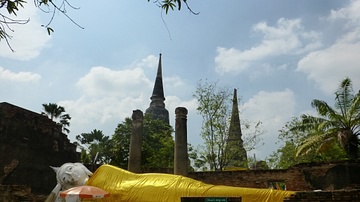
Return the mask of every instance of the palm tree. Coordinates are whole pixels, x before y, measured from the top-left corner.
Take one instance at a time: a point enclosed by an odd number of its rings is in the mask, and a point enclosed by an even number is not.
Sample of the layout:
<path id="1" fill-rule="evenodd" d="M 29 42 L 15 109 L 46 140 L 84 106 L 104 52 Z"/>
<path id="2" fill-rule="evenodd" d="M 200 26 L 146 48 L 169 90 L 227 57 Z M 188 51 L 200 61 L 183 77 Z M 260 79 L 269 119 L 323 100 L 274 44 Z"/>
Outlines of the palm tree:
<path id="1" fill-rule="evenodd" d="M 330 107 L 325 101 L 314 99 L 311 104 L 320 116 L 318 117 L 307 115 L 302 115 L 301 118 L 300 124 L 290 129 L 293 131 L 306 131 L 307 135 L 297 148 L 297 156 L 307 153 L 316 148 L 318 152 L 325 151 L 331 147 L 335 143 L 340 145 L 345 150 L 346 154 L 349 159 L 358 159 L 358 151 L 359 141 L 358 136 L 360 133 L 360 91 L 356 94 L 354 94 L 351 81 L 349 78 L 345 78 L 340 84 L 338 89 L 335 93 L 335 108 Z"/>
<path id="2" fill-rule="evenodd" d="M 82 150 L 85 154 L 83 154 L 83 159 L 81 160 L 85 161 L 88 157 L 92 162 L 93 163 L 109 163 L 111 162 L 112 146 L 112 140 L 108 137 L 110 136 L 105 136 L 101 130 L 94 129 L 94 130 L 89 133 L 83 133 L 79 135 L 76 136 L 77 144 Z"/>
<path id="3" fill-rule="evenodd" d="M 49 103 L 47 104 L 42 104 L 44 110 L 45 111 L 40 114 L 48 116 L 52 121 L 55 121 L 55 119 L 59 119 L 60 120 L 58 124 L 61 125 L 63 130 L 68 133 L 71 131 L 67 128 L 66 127 L 70 126 L 70 122 L 69 122 L 71 118 L 69 114 L 65 114 L 65 108 L 54 103 Z"/>

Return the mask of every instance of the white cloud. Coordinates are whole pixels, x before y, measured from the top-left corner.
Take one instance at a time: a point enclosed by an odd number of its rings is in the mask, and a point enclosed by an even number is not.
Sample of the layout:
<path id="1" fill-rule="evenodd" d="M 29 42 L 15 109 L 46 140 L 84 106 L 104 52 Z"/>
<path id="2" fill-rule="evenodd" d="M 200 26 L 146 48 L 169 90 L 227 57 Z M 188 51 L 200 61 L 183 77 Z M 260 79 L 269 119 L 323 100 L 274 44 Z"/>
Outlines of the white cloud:
<path id="1" fill-rule="evenodd" d="M 8 16 L 14 19 L 26 20 L 30 19 L 29 23 L 23 24 L 13 24 L 9 25 L 14 32 L 7 30 L 7 33 L 13 37 L 9 41 L 11 46 L 16 52 L 12 52 L 5 41 L 1 41 L 0 46 L 0 57 L 10 58 L 16 60 L 29 60 L 37 57 L 43 49 L 47 46 L 49 41 L 51 37 L 47 33 L 45 28 L 41 27 L 42 22 L 41 24 L 38 14 L 39 11 L 34 5 L 31 1 L 24 4 L 24 8 L 22 8 L 17 12 L 18 16 Z"/>
<path id="2" fill-rule="evenodd" d="M 142 61 L 136 63 L 136 66 L 143 68 L 148 68 L 153 69 L 157 68 L 158 64 L 159 58 L 153 55 L 150 55 L 145 58 L 141 60 Z"/>
<path id="3" fill-rule="evenodd" d="M 240 119 L 245 119 L 253 123 L 260 121 L 262 122 L 262 126 L 266 130 L 262 137 L 265 143 L 266 144 L 257 151 L 253 151 L 250 153 L 256 152 L 262 158 L 271 153 L 272 149 L 276 148 L 275 143 L 277 140 L 278 134 L 278 130 L 282 128 L 286 122 L 290 120 L 294 116 L 295 112 L 295 97 L 293 92 L 289 89 L 285 89 L 284 91 L 280 91 L 270 92 L 261 91 L 239 107 L 242 112 L 240 115 Z"/>
<path id="4" fill-rule="evenodd" d="M 143 69 L 139 68 L 120 70 L 113 70 L 106 67 L 93 67 L 86 75 L 80 78 L 76 84 L 83 96 L 76 100 L 67 100 L 60 102 L 60 105 L 65 107 L 69 114 L 73 117 L 71 121 L 72 127 L 69 129 L 74 129 L 75 134 L 78 133 L 91 131 L 93 129 L 103 130 L 106 134 L 111 135 L 117 124 L 121 122 L 127 117 L 131 117 L 133 110 L 138 109 L 142 110 L 144 112 L 147 107 L 150 100 L 144 96 L 144 92 L 151 94 L 152 82 L 145 76 Z M 87 128 L 92 124 L 94 128 Z"/>
<path id="5" fill-rule="evenodd" d="M 143 69 L 138 67 L 121 70 L 115 70 L 105 67 L 98 66 L 91 68 L 89 72 L 78 80 L 76 84 L 82 96 L 75 100 L 65 100 L 58 103 L 65 108 L 72 117 L 70 129 L 72 136 L 95 129 L 101 130 L 107 135 L 112 135 L 118 123 L 120 123 L 127 117 L 131 117 L 133 110 L 139 109 L 144 112 L 149 105 L 150 100 L 149 100 L 148 96 L 151 92 L 153 84 L 145 75 Z M 144 62 L 142 66 L 148 66 Z"/>
<path id="6" fill-rule="evenodd" d="M 109 133 L 114 131 L 117 124 L 121 122 L 127 117 L 131 117 L 132 111 L 140 108 L 142 111 L 145 106 L 143 94 L 141 94 L 137 97 L 128 97 L 121 99 L 114 97 L 105 97 L 101 99 L 93 99 L 82 97 L 76 100 L 71 100 L 63 101 L 59 102 L 59 105 L 64 106 L 67 112 L 72 116 L 71 123 L 71 130 L 74 130 L 75 133 L 88 132 L 93 129 L 97 129 L 101 130 L 106 131 L 106 134 L 110 135 Z M 89 128 L 90 125 L 94 128 Z M 110 128 L 107 126 L 110 125 Z"/>
<path id="7" fill-rule="evenodd" d="M 281 69 L 274 67 L 267 63 L 263 63 L 265 64 L 259 65 L 260 68 L 256 69 L 252 69 L 251 73 L 250 71 L 249 79 L 253 81 L 253 80 L 260 79 L 260 78 L 265 76 L 265 77 L 270 75 L 273 74 L 274 71 L 281 70 Z"/>
<path id="8" fill-rule="evenodd" d="M 166 107 L 169 111 L 170 120 L 170 124 L 175 128 L 175 109 L 178 107 L 185 107 L 188 111 L 187 118 L 188 138 L 188 142 L 194 146 L 198 145 L 203 143 L 203 139 L 201 137 L 200 132 L 201 134 L 202 117 L 198 114 L 196 109 L 198 105 L 197 100 L 192 98 L 193 99 L 187 100 L 181 100 L 179 97 L 175 96 L 166 96 L 165 104 L 166 102 Z"/>
<path id="9" fill-rule="evenodd" d="M 305 31 L 301 24 L 301 19 L 286 19 L 282 18 L 278 20 L 276 27 L 269 26 L 265 21 L 257 24 L 253 27 L 253 31 L 261 33 L 263 36 L 262 42 L 258 45 L 247 50 L 241 51 L 234 48 L 229 48 L 217 47 L 217 55 L 215 59 L 216 67 L 216 71 L 220 73 L 225 73 L 232 72 L 239 73 L 247 69 L 251 64 L 269 57 L 284 55 L 290 55 L 304 53 L 318 48 L 322 45 L 319 40 L 321 36 L 320 34 L 314 31 Z"/>
<path id="10" fill-rule="evenodd" d="M 91 68 L 87 74 L 80 78 L 76 84 L 82 96 L 75 100 L 66 100 L 59 102 L 59 105 L 64 106 L 66 110 L 72 117 L 70 130 L 73 137 L 78 134 L 85 132 L 89 132 L 94 129 L 102 130 L 107 135 L 112 135 L 118 123 L 120 123 L 127 117 L 131 117 L 133 110 L 139 109 L 144 112 L 149 107 L 151 94 L 155 77 L 150 79 L 146 76 L 143 69 L 139 67 L 139 62 L 132 65 L 138 67 L 119 70 L 113 70 L 109 68 L 100 66 Z M 175 92 L 170 91 L 165 94 L 166 98 L 165 103 L 170 115 L 170 121 L 174 124 L 175 114 L 174 116 L 175 108 L 181 106 L 185 107 L 189 110 L 195 111 L 196 108 L 193 100 L 185 101 L 176 96 L 172 96 L 176 91 L 186 85 L 179 77 L 175 76 L 174 77 L 164 78 L 168 84 Z M 142 62 L 142 67 L 148 67 L 155 61 L 150 57 L 146 57 Z"/>
<path id="11" fill-rule="evenodd" d="M 360 7 L 360 1 L 352 1 L 348 7 L 337 10 L 333 10 L 328 19 L 337 20 L 342 19 L 346 21 L 343 25 L 346 31 L 341 35 L 338 38 L 333 45 L 325 49 L 316 51 L 309 54 L 298 62 L 298 66 L 297 71 L 307 73 L 308 79 L 313 80 L 322 91 L 328 94 L 332 94 L 338 86 L 340 81 L 347 77 L 352 78 L 354 89 L 359 89 L 360 87 L 360 63 L 360 58 L 358 53 L 360 52 L 360 13 L 358 12 Z"/>
<path id="12" fill-rule="evenodd" d="M 179 88 L 186 85 L 184 81 L 178 76 L 172 76 L 168 77 L 164 77 L 163 79 L 164 84 L 165 83 L 173 88 Z"/>
<path id="13" fill-rule="evenodd" d="M 309 79 L 314 81 L 322 91 L 328 94 L 332 94 L 336 90 L 338 86 L 340 81 L 347 77 L 351 78 L 353 82 L 355 89 L 360 89 L 360 81 L 357 79 L 360 78 L 360 59 L 358 54 L 360 51 L 360 43 L 354 44 L 337 43 L 327 49 L 322 50 L 311 53 L 299 61 L 297 70 L 303 72 L 307 74 Z"/>
<path id="14" fill-rule="evenodd" d="M 11 70 L 4 69 L 3 67 L 0 67 L 0 80 L 4 80 L 18 82 L 32 82 L 37 81 L 41 79 L 41 76 L 38 74 L 30 72 L 20 72 L 16 73 L 11 71 Z"/>
<path id="15" fill-rule="evenodd" d="M 78 80 L 77 85 L 85 95 L 93 97 L 114 96 L 123 97 L 134 96 L 138 96 L 142 89 L 147 89 L 149 92 L 152 87 L 152 82 L 148 79 L 144 73 L 143 69 L 139 68 L 120 70 L 116 71 L 105 67 L 93 67 L 88 74 Z"/>
<path id="16" fill-rule="evenodd" d="M 216 71 L 220 73 L 225 73 L 232 72 L 239 73 L 245 71 L 248 67 L 251 60 L 246 60 L 243 55 L 243 52 L 240 51 L 234 48 L 231 48 L 227 49 L 222 47 L 218 47 L 217 50 L 217 55 L 215 58 L 216 67 Z"/>
<path id="17" fill-rule="evenodd" d="M 173 114 L 174 114 L 176 108 L 179 107 L 183 107 L 187 108 L 188 111 L 196 111 L 197 106 L 197 102 L 196 99 L 187 100 L 185 101 L 180 99 L 179 97 L 175 96 L 166 96 L 166 102 L 167 108 L 172 109 L 174 110 L 170 112 Z M 173 117 L 175 117 L 174 115 Z"/>
<path id="18" fill-rule="evenodd" d="M 346 25 L 351 27 L 355 25 L 359 25 L 360 23 L 360 11 L 359 13 L 360 7 L 360 1 L 356 0 L 352 0 L 348 6 L 337 10 L 331 10 L 331 14 L 328 17 L 329 20 L 346 20 Z"/>

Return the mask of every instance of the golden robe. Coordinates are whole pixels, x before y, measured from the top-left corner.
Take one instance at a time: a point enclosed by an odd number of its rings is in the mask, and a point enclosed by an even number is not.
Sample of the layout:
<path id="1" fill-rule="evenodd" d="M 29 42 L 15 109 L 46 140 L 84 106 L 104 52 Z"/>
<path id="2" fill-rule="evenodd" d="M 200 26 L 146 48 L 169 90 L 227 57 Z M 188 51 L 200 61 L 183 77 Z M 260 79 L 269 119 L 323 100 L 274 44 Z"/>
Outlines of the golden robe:
<path id="1" fill-rule="evenodd" d="M 193 179 L 178 175 L 153 173 L 141 174 L 137 174 L 109 165 L 101 165 L 89 179 L 86 184 L 104 189 L 110 193 L 110 197 L 99 200 L 99 201 L 114 202 L 180 202 L 182 197 L 241 197 L 243 202 L 282 202 L 284 198 L 293 194 L 295 192 L 269 189 L 264 189 L 246 188 L 207 184 Z"/>

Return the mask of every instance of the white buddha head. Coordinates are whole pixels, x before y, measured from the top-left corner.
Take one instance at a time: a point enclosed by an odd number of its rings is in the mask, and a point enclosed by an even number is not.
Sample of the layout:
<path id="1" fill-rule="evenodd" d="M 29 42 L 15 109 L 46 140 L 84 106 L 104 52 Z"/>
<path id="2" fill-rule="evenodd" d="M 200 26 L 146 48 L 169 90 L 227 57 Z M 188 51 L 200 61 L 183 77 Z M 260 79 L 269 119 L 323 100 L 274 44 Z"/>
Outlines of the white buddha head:
<path id="1" fill-rule="evenodd" d="M 56 175 L 57 183 L 60 184 L 63 190 L 71 188 L 77 186 L 85 185 L 85 184 L 88 179 L 92 174 L 92 172 L 87 169 L 83 164 L 79 163 L 66 163 L 59 167 L 52 167 L 56 173 Z"/>

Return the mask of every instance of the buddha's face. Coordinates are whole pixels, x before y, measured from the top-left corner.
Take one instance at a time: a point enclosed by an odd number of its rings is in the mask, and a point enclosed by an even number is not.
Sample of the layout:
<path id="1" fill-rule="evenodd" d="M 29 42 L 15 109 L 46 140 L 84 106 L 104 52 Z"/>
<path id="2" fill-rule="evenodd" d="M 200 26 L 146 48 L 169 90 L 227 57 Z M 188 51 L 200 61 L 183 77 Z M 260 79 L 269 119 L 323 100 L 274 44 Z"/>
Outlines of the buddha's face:
<path id="1" fill-rule="evenodd" d="M 60 184 L 66 189 L 73 187 L 78 186 L 84 185 L 87 180 L 92 173 L 83 165 L 80 163 L 66 163 L 61 166 L 62 167 L 57 168 L 56 173 L 57 180 L 59 184 Z"/>

